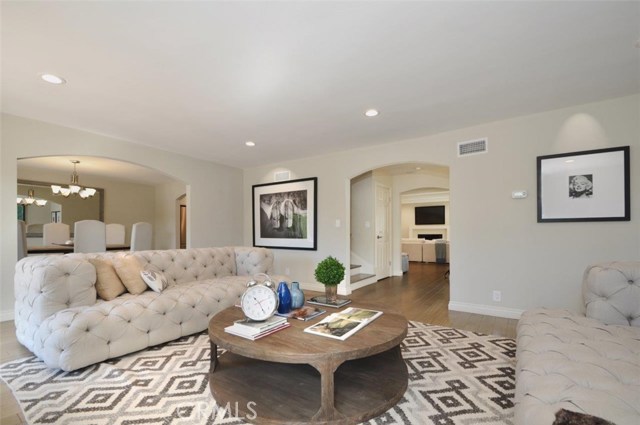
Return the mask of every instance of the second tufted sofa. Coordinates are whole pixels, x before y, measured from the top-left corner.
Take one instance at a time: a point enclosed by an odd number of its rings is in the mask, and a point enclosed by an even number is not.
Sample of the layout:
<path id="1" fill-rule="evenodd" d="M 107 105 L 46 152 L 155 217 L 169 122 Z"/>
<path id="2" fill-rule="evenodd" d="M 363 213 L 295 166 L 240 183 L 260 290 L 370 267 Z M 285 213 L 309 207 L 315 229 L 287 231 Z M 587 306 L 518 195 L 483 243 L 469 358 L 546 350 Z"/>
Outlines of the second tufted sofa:
<path id="1" fill-rule="evenodd" d="M 517 338 L 516 397 L 515 419 L 518 424 L 536 425 L 553 423 L 556 411 L 563 409 L 595 416 L 619 425 L 640 425 L 640 262 L 611 262 L 589 266 L 585 272 L 583 282 L 583 297 L 585 304 L 586 316 L 563 310 L 537 309 L 525 312 L 518 323 Z"/>
<path id="2" fill-rule="evenodd" d="M 273 254 L 269 249 L 246 247 L 225 247 L 176 250 L 141 251 L 132 253 L 72 254 L 60 256 L 41 256 L 27 257 L 17 262 L 15 277 L 15 321 L 18 340 L 51 367 L 69 371 L 205 330 L 211 317 L 216 313 L 237 303 L 252 274 L 273 272 Z M 129 255 L 136 257 L 143 267 L 161 272 L 167 278 L 169 286 L 160 293 L 149 291 L 136 295 L 125 293 L 110 301 L 100 300 L 96 294 L 96 270 L 88 259 L 93 258 L 111 259 Z"/>

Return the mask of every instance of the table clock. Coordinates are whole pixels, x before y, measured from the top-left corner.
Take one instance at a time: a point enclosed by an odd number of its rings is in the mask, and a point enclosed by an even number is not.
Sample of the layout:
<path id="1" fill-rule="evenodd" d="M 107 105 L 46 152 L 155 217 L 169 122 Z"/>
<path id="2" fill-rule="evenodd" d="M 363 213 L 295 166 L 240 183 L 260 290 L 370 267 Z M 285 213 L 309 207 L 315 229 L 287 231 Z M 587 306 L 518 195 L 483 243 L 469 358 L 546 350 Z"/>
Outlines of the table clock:
<path id="1" fill-rule="evenodd" d="M 254 279 L 247 283 L 247 288 L 241 297 L 240 304 L 242 311 L 248 319 L 255 321 L 263 321 L 272 316 L 277 310 L 279 302 L 278 296 L 274 289 L 274 283 L 268 275 L 263 273 L 255 274 Z M 262 281 L 257 280 L 261 277 Z"/>

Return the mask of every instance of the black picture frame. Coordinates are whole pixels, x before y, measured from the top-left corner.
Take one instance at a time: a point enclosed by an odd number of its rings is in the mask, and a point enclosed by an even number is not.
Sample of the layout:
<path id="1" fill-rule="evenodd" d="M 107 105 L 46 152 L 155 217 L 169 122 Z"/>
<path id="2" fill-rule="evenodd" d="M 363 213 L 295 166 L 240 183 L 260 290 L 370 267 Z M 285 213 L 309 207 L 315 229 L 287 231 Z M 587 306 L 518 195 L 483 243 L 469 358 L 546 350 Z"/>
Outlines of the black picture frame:
<path id="1" fill-rule="evenodd" d="M 305 250 L 317 250 L 317 177 L 262 184 L 252 185 L 253 246 L 280 249 Z"/>
<path id="2" fill-rule="evenodd" d="M 541 223 L 550 222 L 624 221 L 630 221 L 630 146 L 618 147 L 542 156 L 537 157 L 537 221 Z"/>

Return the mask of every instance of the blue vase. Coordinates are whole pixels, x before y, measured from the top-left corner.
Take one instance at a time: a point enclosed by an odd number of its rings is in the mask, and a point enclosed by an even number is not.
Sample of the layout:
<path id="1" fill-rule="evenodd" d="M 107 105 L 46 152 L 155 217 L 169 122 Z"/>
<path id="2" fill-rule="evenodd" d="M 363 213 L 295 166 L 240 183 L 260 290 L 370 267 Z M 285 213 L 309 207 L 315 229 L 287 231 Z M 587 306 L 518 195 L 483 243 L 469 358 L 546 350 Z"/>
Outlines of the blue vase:
<path id="1" fill-rule="evenodd" d="M 285 314 L 290 312 L 292 300 L 291 293 L 285 281 L 279 283 L 277 291 L 278 296 L 279 300 L 278 313 Z"/>
<path id="2" fill-rule="evenodd" d="M 301 308 L 304 304 L 304 295 L 303 291 L 299 288 L 299 282 L 292 282 L 291 287 L 291 308 L 296 309 Z"/>

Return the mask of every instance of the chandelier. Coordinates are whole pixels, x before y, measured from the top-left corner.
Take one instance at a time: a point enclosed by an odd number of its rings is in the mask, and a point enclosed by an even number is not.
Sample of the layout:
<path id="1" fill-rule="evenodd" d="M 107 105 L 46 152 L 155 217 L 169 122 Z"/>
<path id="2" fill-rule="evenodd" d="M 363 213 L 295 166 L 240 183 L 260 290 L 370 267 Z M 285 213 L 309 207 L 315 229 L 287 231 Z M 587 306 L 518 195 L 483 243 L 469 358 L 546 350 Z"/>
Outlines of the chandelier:
<path id="1" fill-rule="evenodd" d="M 34 190 L 29 188 L 28 192 L 28 196 L 26 197 L 20 197 L 22 196 L 17 197 L 17 204 L 28 205 L 35 205 L 39 207 L 46 205 L 47 201 L 48 200 L 40 199 L 36 199 L 34 195 Z"/>
<path id="2" fill-rule="evenodd" d="M 61 195 L 65 197 L 72 195 L 79 195 L 83 199 L 85 199 L 94 196 L 96 192 L 96 189 L 88 187 L 84 188 L 79 185 L 79 179 L 78 175 L 76 171 L 76 165 L 81 162 L 77 160 L 72 160 L 69 162 L 73 163 L 74 170 L 71 176 L 71 184 L 67 187 L 63 187 L 59 185 L 51 185 L 51 188 L 54 195 Z"/>

